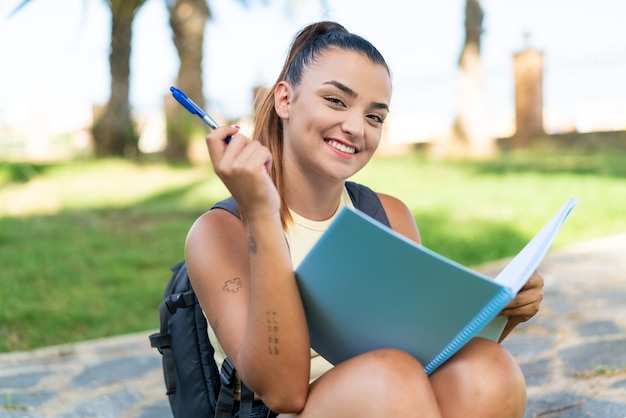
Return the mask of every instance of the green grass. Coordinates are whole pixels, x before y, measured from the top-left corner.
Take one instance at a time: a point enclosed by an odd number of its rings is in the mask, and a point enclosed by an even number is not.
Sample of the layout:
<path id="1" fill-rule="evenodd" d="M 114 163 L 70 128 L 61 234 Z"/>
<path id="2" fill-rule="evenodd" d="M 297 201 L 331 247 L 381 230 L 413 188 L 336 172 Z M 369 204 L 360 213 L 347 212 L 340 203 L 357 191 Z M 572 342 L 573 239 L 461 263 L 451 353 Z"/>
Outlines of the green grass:
<path id="1" fill-rule="evenodd" d="M 474 265 L 514 255 L 570 197 L 578 198 L 579 203 L 555 241 L 556 246 L 626 231 L 626 153 L 606 155 L 517 153 L 502 156 L 497 161 L 475 162 L 441 163 L 430 161 L 417 154 L 377 160 L 356 176 L 357 180 L 364 182 L 379 191 L 389 192 L 403 199 L 411 209 L 418 224 L 425 245 L 466 265 Z"/>
<path id="2" fill-rule="evenodd" d="M 185 236 L 192 222 L 216 200 L 226 196 L 226 191 L 209 167 L 173 167 L 154 163 L 136 164 L 119 160 L 104 160 L 52 165 L 0 164 L 0 264 L 3 268 L 0 283 L 0 352 L 28 349 L 48 345 L 156 328 L 158 324 L 157 308 L 169 275 L 168 268 L 182 259 Z M 425 245 L 463 264 L 473 265 L 514 255 L 570 196 L 581 200 L 555 242 L 556 246 L 626 231 L 626 154 L 509 154 L 490 162 L 433 162 L 416 153 L 395 157 L 377 158 L 355 178 L 377 190 L 398 196 L 409 205 L 418 223 Z"/>

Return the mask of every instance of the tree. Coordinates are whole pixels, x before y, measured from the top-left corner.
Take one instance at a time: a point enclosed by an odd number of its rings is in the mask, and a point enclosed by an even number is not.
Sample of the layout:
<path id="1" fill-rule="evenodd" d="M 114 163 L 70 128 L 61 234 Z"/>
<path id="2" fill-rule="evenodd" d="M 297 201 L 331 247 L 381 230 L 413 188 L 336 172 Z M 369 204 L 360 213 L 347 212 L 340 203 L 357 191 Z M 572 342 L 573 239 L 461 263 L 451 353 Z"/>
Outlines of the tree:
<path id="1" fill-rule="evenodd" d="M 111 78 L 111 90 L 110 97 L 102 112 L 97 116 L 92 129 L 97 157 L 115 156 L 128 157 L 137 153 L 138 137 L 131 114 L 129 97 L 132 26 L 135 16 L 146 0 L 107 0 L 111 13 L 111 49 L 109 58 Z M 204 34 L 206 24 L 211 17 L 211 12 L 207 0 L 166 0 L 174 42 L 180 61 L 177 84 L 185 92 L 200 106 L 204 108 L 202 69 Z M 165 154 L 169 161 L 188 160 L 188 147 L 197 123 L 179 106 L 167 106 L 172 101 L 166 101 L 165 111 L 167 122 L 167 142 Z M 14 14 L 32 0 L 24 0 L 13 10 Z M 250 0 L 239 0 L 244 6 L 248 6 Z M 288 9 L 294 6 L 288 1 Z M 321 0 L 322 7 L 326 5 L 325 1 Z"/>
<path id="2" fill-rule="evenodd" d="M 485 93 L 483 70 L 480 52 L 481 46 L 480 39 L 483 32 L 482 25 L 484 14 L 479 0 L 466 0 L 465 13 L 465 42 L 459 60 L 460 77 L 459 84 L 459 97 L 457 115 L 451 134 L 436 140 L 432 150 L 434 155 L 440 157 L 453 157 L 486 158 L 493 156 L 496 150 L 495 145 L 495 139 L 491 136 Z"/>
<path id="3" fill-rule="evenodd" d="M 136 13 L 146 0 L 108 0 L 111 12 L 111 47 L 109 59 L 111 78 L 111 88 L 110 97 L 102 114 L 97 117 L 92 130 L 94 138 L 96 157 L 116 156 L 123 157 L 137 153 L 138 136 L 130 113 L 129 91 L 130 63 L 132 32 L 132 26 Z"/>
<path id="4" fill-rule="evenodd" d="M 132 32 L 132 26 L 136 13 L 145 2 L 145 0 L 107 0 L 111 13 L 111 46 L 109 60 L 110 65 L 111 83 L 110 97 L 101 114 L 97 115 L 92 131 L 94 138 L 96 157 L 114 156 L 125 157 L 136 154 L 138 139 L 130 112 L 129 93 L 130 60 Z M 14 14 L 32 0 L 23 0 L 12 13 Z"/>
<path id="5" fill-rule="evenodd" d="M 166 0 L 167 7 L 169 12 L 174 44 L 180 59 L 180 65 L 176 82 L 178 87 L 185 92 L 195 103 L 204 108 L 206 103 L 203 93 L 202 64 L 203 58 L 204 31 L 207 23 L 212 17 L 210 6 L 207 0 Z M 187 112 L 171 100 L 166 100 L 165 109 L 167 132 L 167 142 L 165 152 L 165 156 L 168 161 L 187 161 L 189 157 L 189 146 L 194 134 L 199 128 L 197 121 L 190 116 Z M 297 5 L 297 1 L 289 0 L 286 4 L 286 13 L 291 13 Z M 318 0 L 322 10 L 328 10 L 328 5 L 326 0 Z M 238 0 L 245 8 L 250 5 L 250 0 Z M 262 4 L 267 4 L 267 0 L 262 0 Z"/>
<path id="6" fill-rule="evenodd" d="M 180 61 L 180 65 L 176 81 L 176 85 L 187 94 L 199 107 L 205 108 L 205 99 L 203 93 L 202 63 L 203 55 L 204 33 L 207 21 L 211 18 L 211 12 L 206 0 L 167 0 L 167 6 L 170 16 L 169 20 L 173 35 L 173 39 Z M 196 120 L 192 121 L 184 109 L 170 101 L 165 101 L 165 107 L 167 134 L 167 142 L 165 152 L 165 156 L 168 161 L 188 161 L 188 147 L 196 125 Z"/>

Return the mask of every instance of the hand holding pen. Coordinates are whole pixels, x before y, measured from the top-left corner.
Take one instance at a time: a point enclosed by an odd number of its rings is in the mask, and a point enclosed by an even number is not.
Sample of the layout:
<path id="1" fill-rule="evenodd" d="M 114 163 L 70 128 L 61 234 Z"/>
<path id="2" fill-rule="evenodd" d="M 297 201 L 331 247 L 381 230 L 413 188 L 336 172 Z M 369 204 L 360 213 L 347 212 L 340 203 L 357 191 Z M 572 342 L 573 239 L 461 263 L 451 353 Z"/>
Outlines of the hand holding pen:
<path id="1" fill-rule="evenodd" d="M 215 171 L 243 207 L 249 201 L 255 201 L 248 207 L 262 207 L 257 203 L 272 195 L 272 207 L 278 204 L 279 200 L 278 195 L 269 175 L 257 177 L 259 171 L 253 167 L 262 166 L 267 175 L 270 171 L 272 157 L 268 149 L 256 141 L 248 141 L 245 145 L 242 143 L 234 148 L 228 147 L 238 156 L 228 158 L 228 164 L 216 164 L 215 158 L 222 159 L 222 152 L 211 152 L 212 146 L 208 144 Z M 186 109 L 192 114 L 197 116 L 212 130 L 219 128 L 215 120 L 206 113 L 180 90 L 172 86 L 170 90 L 174 98 Z M 233 171 L 228 167 L 234 162 L 233 158 L 238 159 L 245 159 L 245 165 L 252 168 L 248 170 L 237 169 L 239 174 L 244 176 L 244 181 L 238 181 L 232 177 Z M 223 140 L 227 145 L 233 137 L 229 136 Z M 242 189 L 241 183 L 246 185 L 246 192 L 237 192 Z M 240 151 L 244 146 L 248 149 L 242 155 Z"/>
<path id="2" fill-rule="evenodd" d="M 171 86 L 170 90 L 174 98 L 186 109 L 192 114 L 198 116 L 207 126 L 213 130 L 217 129 L 219 126 L 216 121 L 212 118 L 205 112 L 184 93 L 180 90 L 175 87 Z M 228 144 L 232 138 L 229 135 L 224 141 Z"/>

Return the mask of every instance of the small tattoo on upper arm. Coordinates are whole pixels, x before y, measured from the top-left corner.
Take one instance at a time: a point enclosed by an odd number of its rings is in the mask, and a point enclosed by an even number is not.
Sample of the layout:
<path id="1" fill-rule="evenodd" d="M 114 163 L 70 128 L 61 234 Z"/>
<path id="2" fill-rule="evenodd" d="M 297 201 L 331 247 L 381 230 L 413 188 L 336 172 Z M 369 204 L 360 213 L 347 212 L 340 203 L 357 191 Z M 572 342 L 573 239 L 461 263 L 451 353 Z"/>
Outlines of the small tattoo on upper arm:
<path id="1" fill-rule="evenodd" d="M 236 277 L 235 278 L 228 280 L 224 282 L 223 291 L 225 291 L 231 293 L 237 293 L 242 286 L 243 288 L 243 285 L 240 278 Z"/>
<path id="2" fill-rule="evenodd" d="M 248 248 L 249 252 L 255 254 L 257 250 L 256 242 L 253 236 L 250 234 L 248 237 Z"/>
<path id="3" fill-rule="evenodd" d="M 268 355 L 279 355 L 279 344 L 278 327 L 277 316 L 275 311 L 267 311 L 266 316 L 266 324 L 268 347 Z"/>

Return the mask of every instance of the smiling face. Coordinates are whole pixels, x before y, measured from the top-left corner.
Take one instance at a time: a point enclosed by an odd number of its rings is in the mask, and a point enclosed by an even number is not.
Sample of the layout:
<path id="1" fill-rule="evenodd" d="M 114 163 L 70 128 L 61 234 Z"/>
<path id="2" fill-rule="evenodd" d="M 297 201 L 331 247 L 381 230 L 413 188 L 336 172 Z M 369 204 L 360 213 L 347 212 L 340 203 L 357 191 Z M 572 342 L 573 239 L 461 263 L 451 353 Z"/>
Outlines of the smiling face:
<path id="1" fill-rule="evenodd" d="M 312 180 L 344 181 L 360 170 L 368 162 L 379 145 L 384 121 L 388 113 L 391 94 L 391 83 L 389 73 L 383 65 L 375 63 L 365 56 L 357 52 L 331 48 L 319 56 L 304 72 L 300 83 L 294 86 L 286 82 L 280 82 L 275 91 L 275 108 L 283 124 L 283 160 L 286 177 L 296 181 Z"/>

